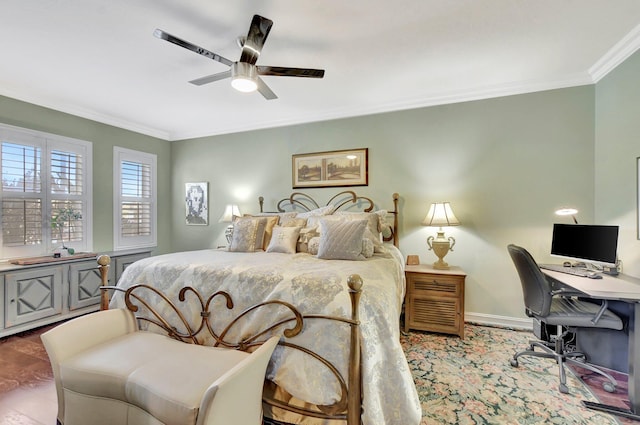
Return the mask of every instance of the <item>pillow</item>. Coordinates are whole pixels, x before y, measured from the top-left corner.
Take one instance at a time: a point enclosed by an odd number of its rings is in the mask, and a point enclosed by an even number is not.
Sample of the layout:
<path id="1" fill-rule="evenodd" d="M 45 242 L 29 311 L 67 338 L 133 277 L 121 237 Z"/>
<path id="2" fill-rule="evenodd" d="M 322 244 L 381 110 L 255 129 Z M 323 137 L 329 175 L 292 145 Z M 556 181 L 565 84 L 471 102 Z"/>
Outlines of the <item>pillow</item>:
<path id="1" fill-rule="evenodd" d="M 362 250 L 362 241 L 367 224 L 367 220 L 353 220 L 347 221 L 337 220 L 320 220 L 320 240 L 317 257 L 325 259 L 361 260 L 365 257 L 361 254 Z"/>
<path id="2" fill-rule="evenodd" d="M 374 254 L 374 245 L 371 241 L 371 240 L 365 237 L 362 241 L 362 249 L 361 253 L 365 258 L 369 258 L 373 256 Z"/>
<path id="3" fill-rule="evenodd" d="M 367 220 L 367 227 L 374 235 L 380 233 L 379 226 L 379 215 L 375 214 L 376 213 L 358 212 L 338 211 L 333 214 L 333 216 L 339 216 L 349 220 Z"/>
<path id="4" fill-rule="evenodd" d="M 263 249 L 263 243 L 264 233 L 267 221 L 267 217 L 237 217 L 233 223 L 233 234 L 229 251 L 238 252 L 252 252 Z"/>
<path id="5" fill-rule="evenodd" d="M 307 218 L 316 216 L 320 216 L 329 215 L 333 213 L 335 209 L 335 205 L 330 205 L 322 207 L 313 210 L 301 213 L 299 213 L 295 216 L 298 218 Z"/>
<path id="6" fill-rule="evenodd" d="M 280 219 L 280 215 L 265 215 L 264 213 L 260 213 L 255 215 L 249 214 L 245 214 L 244 217 L 263 217 L 267 219 L 267 223 L 264 228 L 264 236 L 262 239 L 262 244 L 261 248 L 266 251 L 269 245 L 269 241 L 271 241 L 271 232 L 273 231 L 273 227 L 277 225 Z"/>
<path id="7" fill-rule="evenodd" d="M 305 227 L 307 223 L 307 219 L 303 218 L 284 217 L 286 218 L 281 218 L 280 222 L 280 226 L 285 227 Z"/>
<path id="8" fill-rule="evenodd" d="M 374 254 L 374 247 L 372 243 L 369 239 L 363 237 L 362 242 L 362 255 L 366 258 L 371 258 Z M 307 252 L 312 255 L 317 255 L 319 247 L 320 241 L 320 236 L 315 236 L 309 240 L 307 246 L 308 250 Z"/>
<path id="9" fill-rule="evenodd" d="M 296 248 L 297 252 L 308 252 L 308 242 L 314 237 L 319 235 L 316 228 L 301 228 Z M 317 250 L 316 253 L 317 255 Z"/>
<path id="10" fill-rule="evenodd" d="M 265 252 L 275 252 L 292 254 L 296 254 L 296 246 L 301 228 L 299 227 L 287 227 L 277 226 L 273 228 L 271 240 Z"/>

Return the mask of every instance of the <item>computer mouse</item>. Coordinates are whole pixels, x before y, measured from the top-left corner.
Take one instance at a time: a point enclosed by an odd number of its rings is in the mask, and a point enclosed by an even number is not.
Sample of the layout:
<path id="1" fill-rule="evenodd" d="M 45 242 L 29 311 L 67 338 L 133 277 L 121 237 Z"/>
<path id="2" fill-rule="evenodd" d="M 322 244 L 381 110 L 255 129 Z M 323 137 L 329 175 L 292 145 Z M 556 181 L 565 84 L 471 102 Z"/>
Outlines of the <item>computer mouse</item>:
<path id="1" fill-rule="evenodd" d="M 602 277 L 599 273 L 593 272 L 588 272 L 587 275 L 588 278 L 595 279 L 602 279 Z"/>

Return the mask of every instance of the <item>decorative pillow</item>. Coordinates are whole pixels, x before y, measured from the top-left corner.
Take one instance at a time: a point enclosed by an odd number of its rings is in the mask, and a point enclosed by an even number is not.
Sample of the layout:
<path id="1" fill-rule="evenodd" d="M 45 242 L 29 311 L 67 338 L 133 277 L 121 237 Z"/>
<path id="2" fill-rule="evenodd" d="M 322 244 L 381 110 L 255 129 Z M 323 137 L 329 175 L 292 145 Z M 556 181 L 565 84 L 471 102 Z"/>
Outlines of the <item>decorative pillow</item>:
<path id="1" fill-rule="evenodd" d="M 296 248 L 297 252 L 308 252 L 308 242 L 314 237 L 320 236 L 316 228 L 301 228 L 299 236 L 297 243 L 297 247 Z M 316 253 L 317 255 L 317 250 Z"/>
<path id="2" fill-rule="evenodd" d="M 316 237 L 311 238 L 308 243 L 307 246 L 308 251 L 307 252 L 312 255 L 317 255 L 319 247 L 320 241 L 320 237 L 318 236 L 314 236 Z"/>
<path id="3" fill-rule="evenodd" d="M 238 252 L 252 252 L 263 249 L 263 241 L 265 229 L 267 221 L 267 217 L 237 217 L 233 224 L 233 234 L 229 251 Z"/>
<path id="4" fill-rule="evenodd" d="M 332 214 L 335 210 L 335 206 L 333 205 L 329 205 L 327 206 L 321 207 L 307 212 L 299 213 L 295 216 L 298 218 L 307 218 L 317 216 L 321 216 L 328 215 Z"/>
<path id="5" fill-rule="evenodd" d="M 367 220 L 334 221 L 336 220 L 320 220 L 320 242 L 317 257 L 325 259 L 361 260 L 365 257 L 361 254 L 362 250 L 362 241 L 367 224 Z"/>
<path id="6" fill-rule="evenodd" d="M 269 215 L 265 213 L 254 214 L 244 214 L 243 217 L 263 217 L 267 219 L 266 225 L 265 227 L 263 241 L 261 249 L 265 250 L 268 246 L 271 239 L 272 231 L 274 226 L 278 225 L 281 216 L 275 214 Z"/>
<path id="7" fill-rule="evenodd" d="M 288 217 L 284 218 L 281 218 L 280 223 L 279 225 L 283 227 L 305 227 L 307 223 L 307 219 L 303 218 L 299 218 Z"/>
<path id="8" fill-rule="evenodd" d="M 292 254 L 296 254 L 296 246 L 301 228 L 299 227 L 287 227 L 277 226 L 273 228 L 271 240 L 265 252 L 275 252 Z"/>
<path id="9" fill-rule="evenodd" d="M 369 239 L 363 237 L 362 242 L 362 255 L 366 258 L 371 258 L 374 254 L 374 247 L 372 243 Z M 308 250 L 307 252 L 312 255 L 317 255 L 319 247 L 320 241 L 320 236 L 315 236 L 309 240 L 308 245 L 307 243 Z"/>
<path id="10" fill-rule="evenodd" d="M 373 256 L 374 254 L 374 245 L 371 241 L 371 240 L 365 237 L 362 241 L 362 249 L 361 253 L 365 258 L 369 258 Z"/>

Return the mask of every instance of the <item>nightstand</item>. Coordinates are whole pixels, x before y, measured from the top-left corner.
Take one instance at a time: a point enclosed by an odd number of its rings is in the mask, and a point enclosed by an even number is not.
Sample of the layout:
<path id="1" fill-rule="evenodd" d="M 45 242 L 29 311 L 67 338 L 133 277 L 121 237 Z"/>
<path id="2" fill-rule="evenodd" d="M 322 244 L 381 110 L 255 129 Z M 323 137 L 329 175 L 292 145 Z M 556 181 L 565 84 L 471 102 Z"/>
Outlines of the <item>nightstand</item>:
<path id="1" fill-rule="evenodd" d="M 405 322 L 404 327 L 405 333 L 412 329 L 444 333 L 455 334 L 464 340 L 464 290 L 466 274 L 458 267 L 453 266 L 448 270 L 442 270 L 434 269 L 432 265 L 424 264 L 417 265 L 405 265 L 405 273 L 407 286 L 405 300 Z"/>

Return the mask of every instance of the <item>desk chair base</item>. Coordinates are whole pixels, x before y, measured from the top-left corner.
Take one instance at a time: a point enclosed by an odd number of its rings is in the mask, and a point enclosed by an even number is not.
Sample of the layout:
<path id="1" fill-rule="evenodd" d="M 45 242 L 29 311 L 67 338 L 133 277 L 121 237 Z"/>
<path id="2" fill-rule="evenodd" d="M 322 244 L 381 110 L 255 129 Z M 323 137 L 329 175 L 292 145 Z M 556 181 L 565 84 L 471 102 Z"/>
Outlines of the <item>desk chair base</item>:
<path id="1" fill-rule="evenodd" d="M 530 345 L 529 350 L 516 353 L 510 361 L 511 367 L 519 367 L 518 358 L 522 356 L 529 356 L 555 359 L 559 367 L 559 380 L 560 378 L 559 391 L 562 393 L 570 393 L 566 384 L 566 375 L 564 367 L 564 363 L 570 363 L 598 374 L 606 378 L 609 382 L 602 383 L 604 390 L 611 393 L 615 392 L 617 381 L 611 375 L 591 364 L 584 361 L 585 355 L 579 352 L 566 352 L 564 348 L 563 334 L 559 337 L 555 337 L 555 344 L 540 341 L 530 341 Z M 537 346 L 541 351 L 534 351 Z M 555 350 L 551 347 L 555 345 Z"/>
<path id="2" fill-rule="evenodd" d="M 640 421 L 640 414 L 633 413 L 631 410 L 609 405 L 587 401 L 582 401 L 583 405 L 588 408 L 594 410 L 600 411 L 606 413 L 619 416 L 638 421 Z"/>

